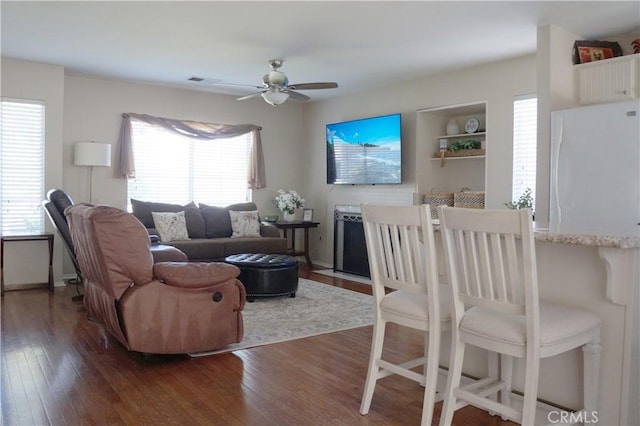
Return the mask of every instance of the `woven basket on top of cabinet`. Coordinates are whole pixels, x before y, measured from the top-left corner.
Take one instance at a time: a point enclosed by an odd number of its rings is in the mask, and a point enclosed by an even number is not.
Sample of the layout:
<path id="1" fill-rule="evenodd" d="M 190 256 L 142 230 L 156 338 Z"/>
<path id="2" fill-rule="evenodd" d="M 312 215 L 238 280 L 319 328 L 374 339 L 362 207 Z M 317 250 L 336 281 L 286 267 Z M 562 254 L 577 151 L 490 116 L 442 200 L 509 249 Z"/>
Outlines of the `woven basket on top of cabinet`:
<path id="1" fill-rule="evenodd" d="M 453 206 L 456 207 L 472 208 L 483 209 L 485 206 L 485 192 L 472 191 L 467 188 L 461 188 L 463 189 L 459 192 L 454 193 L 454 201 Z"/>
<path id="2" fill-rule="evenodd" d="M 430 204 L 431 216 L 432 219 L 438 219 L 438 213 L 437 208 L 442 205 L 449 206 L 454 206 L 454 193 L 444 192 L 440 192 L 433 190 L 431 192 L 424 195 L 423 204 Z"/>

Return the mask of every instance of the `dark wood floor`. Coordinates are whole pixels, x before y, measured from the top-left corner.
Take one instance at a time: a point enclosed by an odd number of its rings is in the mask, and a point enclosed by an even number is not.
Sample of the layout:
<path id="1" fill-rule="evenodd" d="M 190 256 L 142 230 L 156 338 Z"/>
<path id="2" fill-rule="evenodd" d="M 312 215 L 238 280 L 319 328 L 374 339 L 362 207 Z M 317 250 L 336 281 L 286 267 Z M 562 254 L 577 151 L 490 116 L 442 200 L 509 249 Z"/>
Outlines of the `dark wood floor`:
<path id="1" fill-rule="evenodd" d="M 6 292 L 1 303 L 1 382 L 2 424 L 7 425 L 166 425 L 351 425 L 355 424 L 396 425 L 417 425 L 420 421 L 423 391 L 413 382 L 394 375 L 378 382 L 369 415 L 363 417 L 358 412 L 366 371 L 372 330 L 371 326 L 213 356 L 194 359 L 184 356 L 144 356 L 126 351 L 119 343 L 101 331 L 100 327 L 87 320 L 82 303 L 70 300 L 76 288 L 68 287 L 49 292 L 45 289 Z M 421 352 L 422 337 L 417 333 L 399 328 L 391 328 L 387 341 L 397 350 L 386 350 L 391 360 L 404 351 L 415 355 Z M 507 423 L 480 410 L 468 406 L 455 414 L 454 425 L 502 425 Z M 368 285 L 320 275 L 303 269 L 300 276 L 370 294 Z M 441 402 L 436 407 L 434 422 L 438 421 Z"/>

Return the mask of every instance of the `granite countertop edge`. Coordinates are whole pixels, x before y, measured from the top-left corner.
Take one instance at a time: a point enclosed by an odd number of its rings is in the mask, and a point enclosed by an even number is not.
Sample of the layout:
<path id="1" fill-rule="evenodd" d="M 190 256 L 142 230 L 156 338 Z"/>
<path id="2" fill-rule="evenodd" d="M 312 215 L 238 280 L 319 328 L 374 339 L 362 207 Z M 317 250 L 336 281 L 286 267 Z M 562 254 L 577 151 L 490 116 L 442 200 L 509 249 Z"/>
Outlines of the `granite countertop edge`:
<path id="1" fill-rule="evenodd" d="M 635 249 L 640 248 L 640 237 L 630 237 L 608 236 L 581 234 L 573 234 L 555 233 L 551 232 L 547 229 L 534 229 L 534 233 L 536 241 L 588 246 L 627 249 Z"/>

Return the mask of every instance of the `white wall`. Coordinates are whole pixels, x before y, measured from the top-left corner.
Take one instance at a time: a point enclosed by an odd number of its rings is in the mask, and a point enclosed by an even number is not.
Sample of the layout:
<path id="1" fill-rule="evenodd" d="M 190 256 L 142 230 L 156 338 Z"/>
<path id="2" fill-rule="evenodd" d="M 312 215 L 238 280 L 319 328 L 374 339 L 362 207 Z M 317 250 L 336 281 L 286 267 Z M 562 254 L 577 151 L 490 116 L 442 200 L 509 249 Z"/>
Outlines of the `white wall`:
<path id="1" fill-rule="evenodd" d="M 82 141 L 94 141 L 112 144 L 113 165 L 116 159 L 117 140 L 123 113 L 134 112 L 171 118 L 230 124 L 251 123 L 262 127 L 262 139 L 267 175 L 267 188 L 254 191 L 253 197 L 261 210 L 274 210 L 271 201 L 277 189 L 283 186 L 291 186 L 303 172 L 304 164 L 297 160 L 302 133 L 302 105 L 290 102 L 276 108 L 267 105 L 261 98 L 239 102 L 232 96 L 156 86 L 76 76 L 65 76 L 64 129 L 64 187 L 76 202 L 89 200 L 89 168 L 73 166 L 73 144 Z M 110 169 L 95 167 L 94 172 L 93 202 L 127 208 L 127 189 L 125 180 L 115 176 L 115 166 Z"/>
<path id="2" fill-rule="evenodd" d="M 271 202 L 276 189 L 297 189 L 307 200 L 307 207 L 315 209 L 315 219 L 321 221 L 321 228 L 312 231 L 312 257 L 326 264 L 332 264 L 333 225 L 332 216 L 334 204 L 358 204 L 364 201 L 410 204 L 415 185 L 414 178 L 417 164 L 414 158 L 415 148 L 415 111 L 421 108 L 483 100 L 488 101 L 493 139 L 495 156 L 487 158 L 487 167 L 490 172 L 487 205 L 498 205 L 510 199 L 511 163 L 511 110 L 514 95 L 535 92 L 535 56 L 531 56 L 401 83 L 365 93 L 328 101 L 308 104 L 287 103 L 276 108 L 270 107 L 259 99 L 239 102 L 234 97 L 179 89 L 70 75 L 61 78 L 62 68 L 17 61 L 5 61 L 2 68 L 11 71 L 13 86 L 29 86 L 29 70 L 36 69 L 42 75 L 35 79 L 49 90 L 58 91 L 59 102 L 64 98 L 63 109 L 58 107 L 58 116 L 47 123 L 60 128 L 64 124 L 64 133 L 53 146 L 47 139 L 47 160 L 53 170 L 63 171 L 62 181 L 47 183 L 47 187 L 62 186 L 76 202 L 89 200 L 89 172 L 87 168 L 73 166 L 72 151 L 74 142 L 90 140 L 114 144 L 114 157 L 122 112 L 146 113 L 159 116 L 235 124 L 252 123 L 263 127 L 262 137 L 266 163 L 268 187 L 254 192 L 254 199 L 262 211 L 274 212 Z M 395 186 L 361 187 L 326 186 L 325 124 L 332 122 L 402 111 L 404 147 L 404 184 Z M 94 168 L 94 202 L 126 207 L 126 181 L 114 176 L 114 169 Z M 72 272 L 68 259 L 64 272 Z M 56 80 L 50 76 L 55 69 Z"/>
<path id="3" fill-rule="evenodd" d="M 52 188 L 61 187 L 63 178 L 62 159 L 63 127 L 64 69 L 54 65 L 25 62 L 2 58 L 0 69 L 1 82 L 0 93 L 1 97 L 9 97 L 45 101 L 45 141 L 46 145 L 45 160 L 45 188 Z M 55 235 L 54 240 L 54 279 L 57 283 L 62 281 L 62 263 L 64 248 L 61 238 Z M 35 259 L 20 257 L 24 265 L 14 265 L 21 271 L 28 275 L 35 270 L 29 267 L 34 261 L 48 263 L 48 258 L 40 256 Z M 24 276 L 20 281 L 26 283 L 42 282 L 41 277 Z M 45 231 L 55 233 L 54 229 L 49 220 L 45 217 Z M 36 247 L 34 253 L 38 252 Z"/>
<path id="4" fill-rule="evenodd" d="M 144 113 L 173 118 L 180 118 L 231 124 L 250 123 L 262 126 L 262 138 L 267 174 L 267 188 L 253 191 L 253 198 L 262 212 L 275 212 L 272 201 L 278 188 L 290 188 L 302 191 L 302 177 L 306 168 L 305 162 L 299 160 L 303 138 L 302 104 L 291 102 L 276 108 L 267 105 L 260 98 L 239 102 L 232 96 L 118 81 L 76 76 L 65 76 L 63 67 L 2 58 L 2 96 L 44 100 L 46 105 L 46 189 L 61 188 L 68 192 L 75 202 L 89 201 L 89 168 L 73 166 L 73 143 L 80 141 L 93 141 L 111 143 L 114 162 L 122 112 Z M 93 202 L 126 208 L 126 180 L 114 177 L 114 168 L 96 168 L 94 169 Z M 54 267 L 55 281 L 60 284 L 63 274 L 72 274 L 74 270 L 60 238 L 56 237 Z M 54 232 L 49 220 L 45 219 L 47 231 Z M 35 259 L 23 259 L 26 266 Z"/>
<path id="5" fill-rule="evenodd" d="M 545 221 L 547 212 L 548 182 L 548 118 L 551 110 L 570 107 L 575 104 L 570 52 L 573 40 L 581 38 L 555 27 L 543 27 L 538 30 L 538 54 L 522 57 L 381 87 L 375 90 L 325 101 L 304 104 L 288 103 L 274 108 L 257 99 L 239 102 L 232 96 L 80 76 L 63 76 L 61 67 L 2 59 L 3 91 L 8 88 L 6 96 L 47 97 L 51 106 L 47 111 L 47 187 L 61 187 L 70 193 L 75 202 L 89 199 L 89 169 L 72 166 L 72 147 L 75 142 L 92 140 L 114 144 L 114 158 L 122 112 L 132 112 L 229 124 L 252 123 L 263 127 L 262 135 L 267 171 L 268 188 L 254 191 L 254 199 L 263 213 L 275 213 L 271 200 L 278 189 L 295 189 L 306 198 L 308 208 L 314 208 L 314 219 L 321 223 L 319 228 L 311 230 L 311 257 L 320 264 L 331 265 L 333 261 L 333 209 L 336 204 L 357 204 L 368 202 L 411 204 L 414 190 L 416 169 L 421 163 L 416 157 L 416 110 L 426 108 L 480 101 L 487 101 L 487 127 L 491 128 L 490 153 L 486 160 L 487 180 L 487 206 L 500 208 L 511 197 L 512 139 L 512 118 L 513 98 L 518 95 L 537 93 L 539 101 L 537 220 Z M 326 185 L 325 124 L 335 122 L 384 114 L 402 112 L 403 156 L 403 185 L 347 186 Z M 114 176 L 114 169 L 94 168 L 94 202 L 126 207 L 126 181 Z M 56 257 L 63 250 L 57 244 Z M 64 271 L 71 271 L 68 260 Z M 53 133 L 59 136 L 49 136 L 49 125 Z M 65 132 L 60 136 L 63 123 Z"/>
<path id="6" fill-rule="evenodd" d="M 411 204 L 415 185 L 415 171 L 425 159 L 416 159 L 416 110 L 426 108 L 487 100 L 487 128 L 491 128 L 491 154 L 486 158 L 487 182 L 487 207 L 502 208 L 503 203 L 511 200 L 513 104 L 515 96 L 536 92 L 536 56 L 529 55 L 524 57 L 433 76 L 427 76 L 420 80 L 400 83 L 364 93 L 306 105 L 304 112 L 305 158 L 310 160 L 304 179 L 305 184 L 304 193 L 309 207 L 314 208 L 314 219 L 321 221 L 321 226 L 311 232 L 311 257 L 321 264 L 333 265 L 333 211 L 336 204 L 359 204 L 363 202 L 374 202 L 390 204 Z M 403 185 L 358 186 L 326 185 L 325 124 L 330 123 L 390 113 L 402 112 L 403 160 Z"/>
<path id="7" fill-rule="evenodd" d="M 513 97 L 536 91 L 535 56 L 530 56 L 402 83 L 371 92 L 349 96 L 329 101 L 306 104 L 287 103 L 276 108 L 270 107 L 260 100 L 237 102 L 233 96 L 218 95 L 177 89 L 76 76 L 65 76 L 64 187 L 76 201 L 88 201 L 89 169 L 72 166 L 72 151 L 74 142 L 92 140 L 116 144 L 122 112 L 145 113 L 167 117 L 236 124 L 245 122 L 261 125 L 267 172 L 268 188 L 254 192 L 254 198 L 262 212 L 275 212 L 271 201 L 277 189 L 297 189 L 306 199 L 308 208 L 314 208 L 314 219 L 321 222 L 321 227 L 311 230 L 312 259 L 331 266 L 333 259 L 333 209 L 336 204 L 358 204 L 365 201 L 372 202 L 410 204 L 415 187 L 415 172 L 420 163 L 415 161 L 415 110 L 423 108 L 482 100 L 488 101 L 488 118 L 492 131 L 493 156 L 487 158 L 488 181 L 487 206 L 499 207 L 511 198 L 512 113 Z M 393 186 L 344 187 L 326 185 L 325 124 L 333 122 L 402 111 L 403 135 L 404 184 Z M 112 169 L 94 168 L 94 202 L 126 207 L 126 185 L 124 180 L 115 177 Z"/>
<path id="8" fill-rule="evenodd" d="M 276 211 L 271 202 L 278 188 L 291 186 L 303 172 L 304 164 L 298 160 L 299 145 L 302 133 L 302 104 L 290 103 L 274 108 L 263 102 L 261 98 L 238 102 L 235 96 L 221 95 L 180 89 L 77 76 L 65 76 L 63 188 L 70 193 L 75 202 L 89 201 L 89 168 L 73 166 L 73 145 L 77 142 L 90 140 L 112 144 L 113 166 L 116 160 L 117 141 L 123 113 L 129 112 L 142 113 L 164 117 L 216 123 L 235 124 L 249 123 L 261 126 L 266 169 L 267 188 L 253 191 L 253 198 L 262 213 Z M 127 208 L 127 184 L 125 179 L 116 176 L 116 169 L 95 167 L 93 182 L 93 203 Z M 68 259 L 64 269 L 67 273 L 72 270 Z"/>

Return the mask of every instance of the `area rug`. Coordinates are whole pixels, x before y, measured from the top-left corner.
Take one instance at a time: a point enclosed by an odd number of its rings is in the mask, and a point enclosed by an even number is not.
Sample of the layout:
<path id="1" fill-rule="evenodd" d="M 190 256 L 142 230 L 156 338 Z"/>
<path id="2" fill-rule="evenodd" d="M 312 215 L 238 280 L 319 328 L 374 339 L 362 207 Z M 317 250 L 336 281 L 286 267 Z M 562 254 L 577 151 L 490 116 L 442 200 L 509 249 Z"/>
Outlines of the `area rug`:
<path id="1" fill-rule="evenodd" d="M 244 327 L 244 337 L 241 343 L 230 345 L 223 349 L 214 351 L 189 354 L 192 358 L 233 351 L 344 330 L 373 324 L 374 312 L 374 302 L 371 296 L 345 289 L 300 278 L 296 297 L 273 297 L 257 298 L 251 303 L 247 302 L 243 311 Z"/>
<path id="2" fill-rule="evenodd" d="M 319 270 L 313 271 L 319 274 L 336 278 L 340 278 L 365 284 L 372 285 L 371 279 L 366 277 L 353 274 L 334 271 L 330 269 L 323 270 Z"/>

